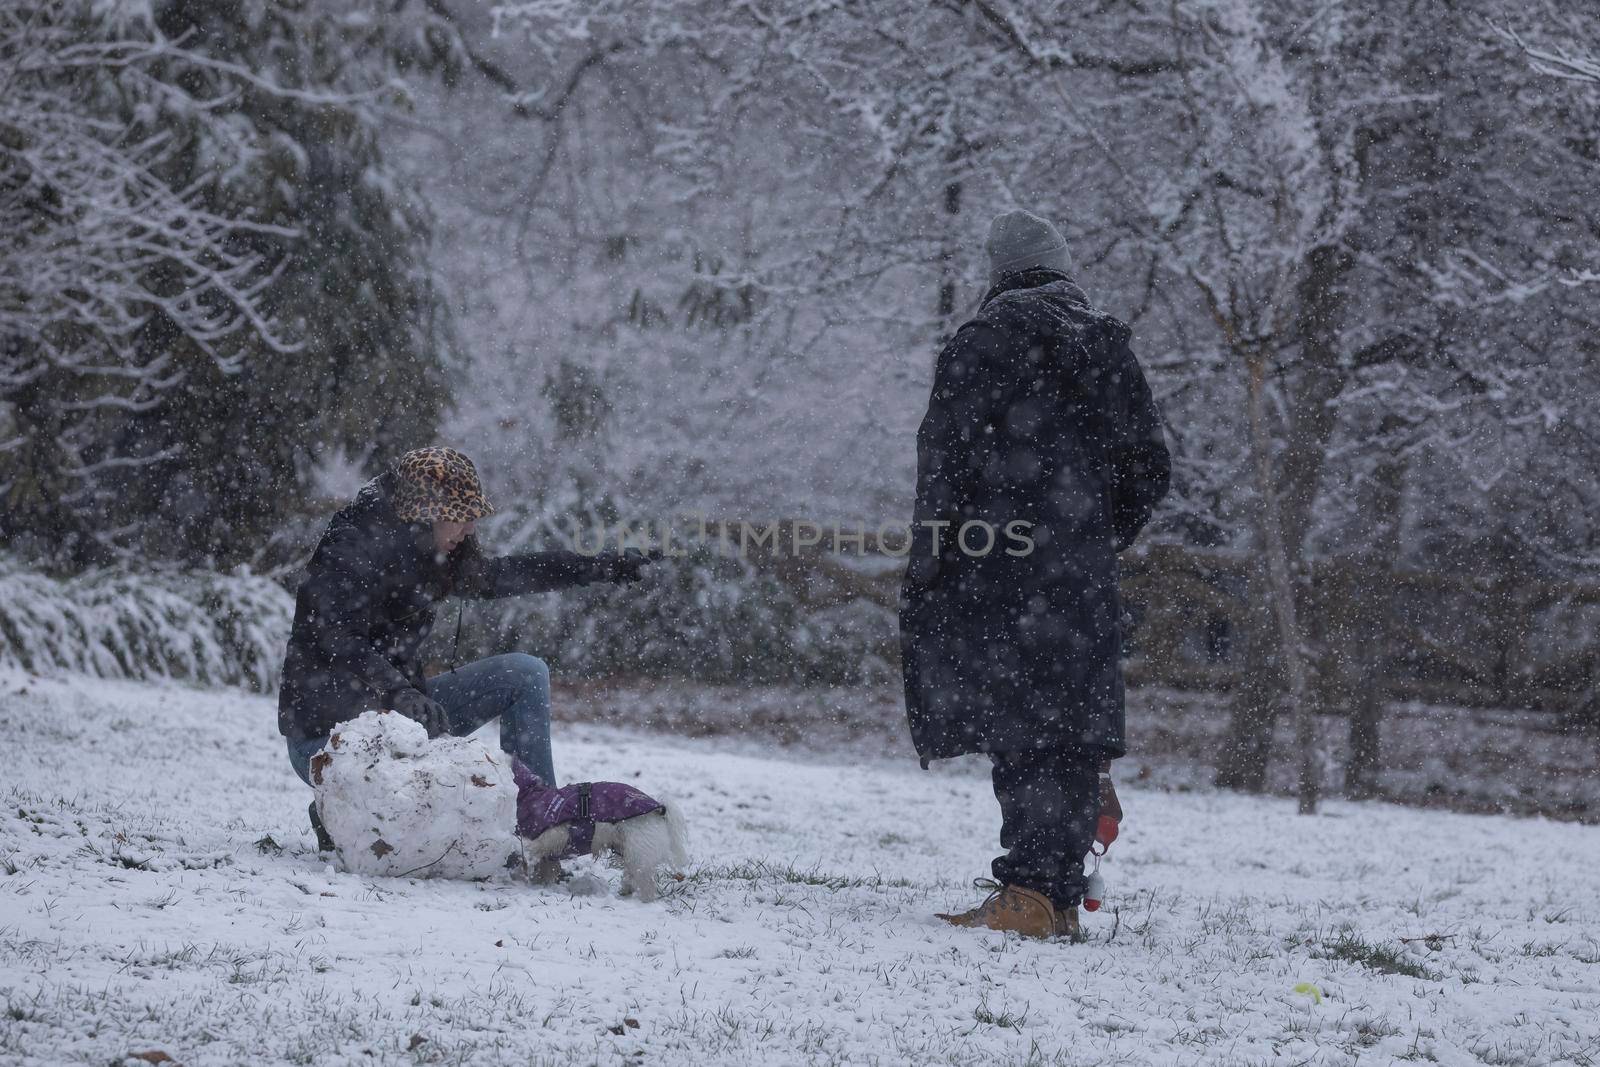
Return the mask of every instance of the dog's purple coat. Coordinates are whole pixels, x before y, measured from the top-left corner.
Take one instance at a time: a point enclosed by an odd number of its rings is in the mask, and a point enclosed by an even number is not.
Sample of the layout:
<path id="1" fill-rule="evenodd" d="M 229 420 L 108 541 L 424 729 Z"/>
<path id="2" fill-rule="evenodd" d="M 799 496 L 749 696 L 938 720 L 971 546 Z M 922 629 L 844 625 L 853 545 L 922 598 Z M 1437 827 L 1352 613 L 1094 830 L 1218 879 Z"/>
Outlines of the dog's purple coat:
<path id="1" fill-rule="evenodd" d="M 596 822 L 617 822 L 665 810 L 664 805 L 630 785 L 613 782 L 578 783 L 558 788 L 551 787 L 519 760 L 513 759 L 513 778 L 518 790 L 517 809 L 517 835 L 530 840 L 555 827 L 565 825 L 570 833 L 568 847 L 558 858 L 569 858 L 589 853 Z M 589 796 L 589 812 L 583 815 L 581 808 L 585 785 Z"/>

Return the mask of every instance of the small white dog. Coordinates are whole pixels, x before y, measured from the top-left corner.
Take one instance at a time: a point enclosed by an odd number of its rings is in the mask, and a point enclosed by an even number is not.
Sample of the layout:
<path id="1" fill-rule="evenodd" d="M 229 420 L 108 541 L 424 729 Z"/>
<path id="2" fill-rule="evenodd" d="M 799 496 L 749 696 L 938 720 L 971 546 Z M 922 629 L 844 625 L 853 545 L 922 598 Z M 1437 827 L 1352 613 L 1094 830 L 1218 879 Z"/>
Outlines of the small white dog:
<path id="1" fill-rule="evenodd" d="M 562 859 L 587 854 L 597 857 L 615 855 L 623 871 L 621 895 L 635 895 L 644 902 L 658 898 L 657 872 L 664 867 L 681 871 L 688 863 L 688 831 L 678 804 L 662 802 L 625 783 L 607 782 L 581 783 L 553 789 L 518 761 L 513 761 L 513 775 L 518 789 L 517 833 L 523 840 L 524 855 L 537 881 L 548 881 Z"/>

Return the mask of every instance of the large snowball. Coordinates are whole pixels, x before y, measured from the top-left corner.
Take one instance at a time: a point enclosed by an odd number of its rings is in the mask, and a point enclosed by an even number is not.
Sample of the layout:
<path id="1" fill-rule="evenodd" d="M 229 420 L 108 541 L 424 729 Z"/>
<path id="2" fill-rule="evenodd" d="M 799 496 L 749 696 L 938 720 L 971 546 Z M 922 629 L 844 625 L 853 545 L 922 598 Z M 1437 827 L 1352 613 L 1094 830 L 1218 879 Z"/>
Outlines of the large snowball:
<path id="1" fill-rule="evenodd" d="M 471 738 L 440 737 L 429 741 L 422 726 L 398 713 L 370 711 L 335 728 L 324 750 L 312 759 L 312 777 L 322 819 L 347 870 L 366 875 L 463 878 L 491 877 L 505 872 L 508 857 L 521 851 L 515 834 L 517 793 L 508 755 Z"/>

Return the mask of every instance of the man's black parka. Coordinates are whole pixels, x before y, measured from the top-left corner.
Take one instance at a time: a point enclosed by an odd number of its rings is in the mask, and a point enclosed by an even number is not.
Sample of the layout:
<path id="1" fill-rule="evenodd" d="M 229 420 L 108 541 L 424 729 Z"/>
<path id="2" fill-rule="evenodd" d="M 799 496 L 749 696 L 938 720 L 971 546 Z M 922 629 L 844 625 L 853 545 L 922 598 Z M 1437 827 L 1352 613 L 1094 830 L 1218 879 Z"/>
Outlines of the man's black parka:
<path id="1" fill-rule="evenodd" d="M 1117 552 L 1131 543 L 1168 487 L 1170 463 L 1160 416 L 1142 370 L 1130 349 L 1128 326 L 1091 306 L 1082 290 L 1058 272 L 1039 270 L 1004 277 L 939 356 L 928 410 L 918 433 L 918 475 L 912 545 L 902 589 L 900 618 L 906 704 L 914 742 L 923 761 L 965 754 L 1072 748 L 1113 759 L 1126 753 Z M 982 556 L 962 551 L 957 539 L 962 524 L 976 520 L 995 528 L 994 548 Z M 1008 524 L 1021 521 L 1032 550 L 1004 532 Z M 971 527 L 967 547 L 981 551 L 987 539 L 981 527 Z"/>

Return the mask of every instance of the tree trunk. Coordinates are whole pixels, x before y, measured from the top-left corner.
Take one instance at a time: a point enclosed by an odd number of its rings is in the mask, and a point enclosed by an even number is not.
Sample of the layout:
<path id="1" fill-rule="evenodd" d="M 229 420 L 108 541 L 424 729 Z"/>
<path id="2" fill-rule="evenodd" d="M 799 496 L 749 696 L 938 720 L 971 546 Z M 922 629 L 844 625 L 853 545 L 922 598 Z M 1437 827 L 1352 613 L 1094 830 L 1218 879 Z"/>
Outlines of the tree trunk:
<path id="1" fill-rule="evenodd" d="M 1352 799 L 1370 799 L 1377 793 L 1377 774 L 1381 756 L 1381 721 L 1385 694 L 1384 664 L 1389 606 L 1387 573 L 1393 567 L 1394 553 L 1381 551 L 1350 561 L 1342 579 L 1349 605 L 1342 648 L 1344 659 L 1336 668 L 1347 681 L 1344 688 L 1350 697 L 1348 751 L 1345 772 L 1345 794 Z"/>
<path id="2" fill-rule="evenodd" d="M 1244 594 L 1247 610 L 1241 636 L 1242 654 L 1232 699 L 1232 711 L 1228 733 L 1219 758 L 1215 784 L 1221 788 L 1253 793 L 1264 792 L 1273 743 L 1279 697 L 1283 687 L 1271 606 L 1270 585 L 1265 564 L 1266 556 L 1263 544 L 1258 540 L 1256 554 L 1252 560 Z"/>
<path id="3" fill-rule="evenodd" d="M 942 323 L 946 322 L 954 316 L 956 309 L 957 283 L 958 272 L 955 265 L 961 250 L 957 244 L 958 232 L 957 220 L 960 214 L 962 185 L 960 178 L 948 182 L 944 191 L 943 208 L 949 224 L 948 229 L 950 243 L 941 258 L 941 277 L 938 298 L 938 315 Z"/>
<path id="4" fill-rule="evenodd" d="M 1249 358 L 1248 401 L 1251 452 L 1258 498 L 1258 541 L 1263 546 L 1270 596 L 1289 703 L 1293 712 L 1299 768 L 1296 784 L 1300 814 L 1314 814 L 1320 801 L 1322 785 L 1322 757 L 1316 731 L 1316 721 L 1296 603 L 1296 590 L 1284 540 L 1273 458 L 1273 442 L 1266 410 L 1266 354 L 1258 353 Z"/>
<path id="5" fill-rule="evenodd" d="M 960 226 L 963 195 L 962 165 L 972 146 L 956 131 L 952 131 L 955 135 L 951 145 L 944 154 L 946 180 L 942 191 L 941 208 L 944 219 L 944 246 L 940 258 L 940 275 L 937 303 L 937 311 L 942 337 L 953 335 L 958 304 L 958 284 L 961 273 L 959 265 L 969 250 Z"/>
<path id="6" fill-rule="evenodd" d="M 1358 562 L 1349 582 L 1353 613 L 1350 663 L 1343 665 L 1353 679 L 1345 792 L 1351 799 L 1369 799 L 1378 793 L 1378 774 L 1381 763 L 1381 724 L 1387 692 L 1386 661 L 1393 597 L 1390 575 L 1399 559 L 1402 463 L 1384 463 L 1377 471 L 1375 481 L 1379 496 L 1373 503 L 1372 514 L 1383 517 L 1374 553 L 1366 564 Z"/>
<path id="7" fill-rule="evenodd" d="M 1295 328 L 1302 349 L 1289 395 L 1283 453 L 1276 457 L 1266 409 L 1267 354 L 1243 352 L 1249 371 L 1250 434 L 1257 492 L 1262 499 L 1256 522 L 1257 559 L 1247 589 L 1250 623 L 1246 629 L 1246 653 L 1234 699 L 1228 742 L 1219 760 L 1217 786 L 1256 792 L 1264 789 L 1279 701 L 1286 695 L 1295 712 L 1301 759 L 1302 798 L 1320 793 L 1321 756 L 1315 743 L 1315 719 L 1310 717 L 1315 710 L 1295 606 L 1295 563 L 1302 554 L 1336 416 L 1335 401 L 1349 375 L 1341 360 L 1338 325 L 1344 301 L 1339 285 L 1354 261 L 1342 248 L 1321 245 L 1307 254 L 1303 281 L 1297 286 Z M 1292 634 L 1293 648 L 1284 645 Z"/>
<path id="8" fill-rule="evenodd" d="M 1377 780 L 1381 754 L 1381 723 L 1384 686 L 1375 672 L 1367 671 L 1358 680 L 1350 718 L 1349 751 L 1346 769 L 1346 795 L 1352 799 L 1365 800 L 1377 796 Z M 1369 649 L 1376 642 L 1362 642 Z M 1373 657 L 1363 656 L 1369 664 Z"/>

